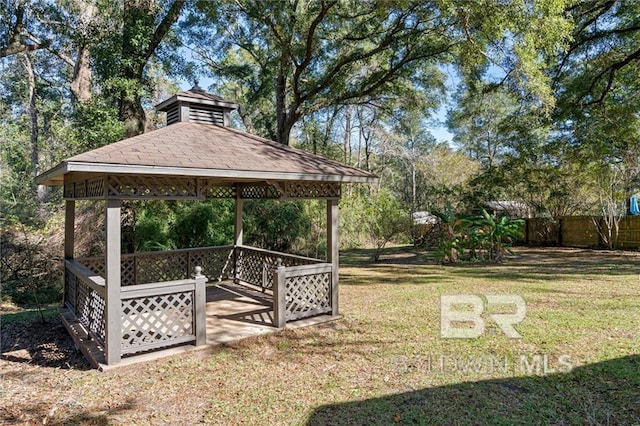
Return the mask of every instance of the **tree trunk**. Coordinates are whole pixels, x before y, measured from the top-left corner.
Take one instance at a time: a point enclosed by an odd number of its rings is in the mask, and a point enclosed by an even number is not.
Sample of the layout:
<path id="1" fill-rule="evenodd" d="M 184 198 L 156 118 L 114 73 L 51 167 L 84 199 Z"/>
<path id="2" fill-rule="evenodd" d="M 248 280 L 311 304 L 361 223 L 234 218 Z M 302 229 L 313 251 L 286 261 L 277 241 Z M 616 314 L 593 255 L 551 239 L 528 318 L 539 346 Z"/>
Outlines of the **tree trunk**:
<path id="1" fill-rule="evenodd" d="M 124 9 L 123 33 L 121 49 L 121 61 L 123 65 L 120 71 L 120 75 L 126 83 L 121 90 L 119 104 L 119 116 L 125 127 L 125 133 L 127 137 L 135 136 L 144 132 L 146 119 L 144 110 L 141 103 L 144 81 L 144 68 L 151 57 L 155 52 L 171 27 L 178 19 L 186 0 L 174 0 L 169 7 L 164 17 L 156 27 L 156 0 L 124 0 Z"/>
<path id="2" fill-rule="evenodd" d="M 121 93 L 120 98 L 119 119 L 123 122 L 126 136 L 128 138 L 144 133 L 146 118 L 144 110 L 141 104 L 141 97 L 138 95 L 130 95 L 124 89 Z"/>
<path id="3" fill-rule="evenodd" d="M 38 115 L 36 100 L 37 96 L 36 83 L 36 79 L 30 55 L 26 53 L 21 54 L 22 63 L 27 74 L 28 90 L 28 110 L 30 118 L 30 129 L 31 159 L 33 176 L 36 177 L 39 173 L 39 149 L 38 144 L 39 138 Z M 45 191 L 45 187 L 39 184 L 36 188 L 38 200 L 41 201 L 44 199 Z"/>
<path id="4" fill-rule="evenodd" d="M 78 55 L 75 64 L 73 74 L 73 78 L 71 82 L 70 89 L 76 101 L 82 104 L 90 100 L 92 95 L 92 71 L 90 67 L 90 52 L 88 46 L 81 46 L 78 50 Z"/>
<path id="5" fill-rule="evenodd" d="M 70 89 L 76 101 L 82 104 L 90 100 L 92 95 L 92 71 L 90 65 L 90 59 L 91 59 L 89 46 L 83 43 L 78 48 L 76 60 L 73 66 L 73 77 L 71 82 Z M 80 11 L 80 19 L 81 31 L 84 36 L 88 36 L 92 24 L 96 14 L 96 7 L 92 4 L 85 0 L 78 0 L 75 5 Z"/>
<path id="6" fill-rule="evenodd" d="M 348 104 L 345 108 L 345 132 L 343 141 L 344 149 L 345 163 L 349 164 L 351 160 L 351 110 Z"/>
<path id="7" fill-rule="evenodd" d="M 285 145 L 289 145 L 289 138 L 290 128 L 287 132 L 286 127 L 287 117 L 285 101 L 286 85 L 286 78 L 282 69 L 285 64 L 281 63 L 281 68 L 276 80 L 276 118 L 277 124 L 276 137 L 277 141 Z"/>

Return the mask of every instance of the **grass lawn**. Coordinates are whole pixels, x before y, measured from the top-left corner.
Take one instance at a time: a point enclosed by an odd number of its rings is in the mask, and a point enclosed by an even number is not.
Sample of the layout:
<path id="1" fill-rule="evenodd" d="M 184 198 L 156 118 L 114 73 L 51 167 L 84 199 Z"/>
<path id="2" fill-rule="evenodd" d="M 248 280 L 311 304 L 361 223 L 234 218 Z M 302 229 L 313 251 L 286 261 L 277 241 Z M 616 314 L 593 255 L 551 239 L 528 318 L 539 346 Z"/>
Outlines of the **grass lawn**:
<path id="1" fill-rule="evenodd" d="M 371 252 L 361 249 L 345 253 L 342 258 L 340 304 L 345 319 L 319 327 L 291 330 L 102 373 L 84 368 L 83 362 L 69 362 L 62 353 L 60 363 L 50 365 L 37 362 L 37 350 L 47 351 L 47 343 L 0 360 L 0 423 L 67 424 L 311 424 L 392 424 L 640 424 L 640 253 L 608 252 L 574 249 L 516 249 L 517 256 L 500 265 L 441 266 L 425 253 L 415 253 L 409 248 L 388 248 L 379 264 L 367 264 Z M 486 333 L 476 339 L 444 339 L 440 337 L 440 296 L 450 294 L 516 294 L 526 300 L 526 318 L 515 327 L 522 339 L 509 339 L 487 316 L 509 308 L 490 306 L 485 311 Z M 3 334 L 17 323 L 8 313 L 2 317 Z M 25 322 L 34 333 L 43 326 Z M 46 327 L 55 327 L 57 319 L 50 319 Z"/>

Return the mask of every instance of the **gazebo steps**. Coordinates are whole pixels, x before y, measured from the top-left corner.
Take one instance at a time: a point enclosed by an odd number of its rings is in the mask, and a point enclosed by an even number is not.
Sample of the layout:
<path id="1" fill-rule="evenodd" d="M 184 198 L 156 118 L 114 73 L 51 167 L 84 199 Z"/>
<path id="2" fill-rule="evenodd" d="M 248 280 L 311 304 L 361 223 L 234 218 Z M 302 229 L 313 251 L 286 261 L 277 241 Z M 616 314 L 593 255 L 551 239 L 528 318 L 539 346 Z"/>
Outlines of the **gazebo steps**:
<path id="1" fill-rule="evenodd" d="M 105 364 L 104 350 L 104 346 L 90 335 L 71 310 L 65 307 L 60 307 L 59 311 L 63 324 L 73 339 L 76 347 L 82 352 L 85 357 L 91 364 L 95 368 L 101 369 L 100 367 Z"/>

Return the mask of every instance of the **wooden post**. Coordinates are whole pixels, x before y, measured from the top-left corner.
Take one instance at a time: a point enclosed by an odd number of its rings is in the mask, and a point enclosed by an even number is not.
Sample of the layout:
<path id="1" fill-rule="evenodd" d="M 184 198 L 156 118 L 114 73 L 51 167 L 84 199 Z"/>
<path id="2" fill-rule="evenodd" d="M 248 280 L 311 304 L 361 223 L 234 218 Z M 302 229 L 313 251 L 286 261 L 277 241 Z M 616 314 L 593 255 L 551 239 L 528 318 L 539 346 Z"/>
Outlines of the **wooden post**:
<path id="1" fill-rule="evenodd" d="M 65 229 L 64 252 L 64 259 L 73 259 L 74 257 L 75 226 L 75 200 L 66 200 L 65 205 Z"/>
<path id="2" fill-rule="evenodd" d="M 332 315 L 339 315 L 339 243 L 338 224 L 339 208 L 337 199 L 331 199 L 327 201 L 327 262 L 332 264 L 331 302 L 332 310 Z"/>
<path id="3" fill-rule="evenodd" d="M 243 244 L 243 200 L 240 196 L 240 187 L 238 187 L 236 196 L 235 205 L 235 215 L 234 238 L 234 245 L 238 246 Z"/>
<path id="4" fill-rule="evenodd" d="M 285 268 L 282 264 L 282 259 L 278 258 L 277 261 L 277 268 L 273 272 L 274 276 L 273 293 L 274 326 L 281 328 L 285 327 L 286 323 L 286 307 Z"/>
<path id="5" fill-rule="evenodd" d="M 239 277 L 237 247 L 243 245 L 243 200 L 241 197 L 241 190 L 242 190 L 240 185 L 236 185 L 235 213 L 234 232 L 234 282 L 238 282 Z"/>
<path id="6" fill-rule="evenodd" d="M 65 227 L 64 250 L 64 259 L 74 259 L 75 223 L 75 200 L 67 200 L 65 203 Z M 63 289 L 62 304 L 64 307 L 67 301 L 68 291 L 67 285 L 68 281 L 66 265 L 63 265 L 64 278 L 63 283 L 64 288 Z M 75 300 L 70 300 L 74 307 L 76 306 Z"/>
<path id="7" fill-rule="evenodd" d="M 194 316 L 196 340 L 196 345 L 198 346 L 206 344 L 206 287 L 207 277 L 201 274 L 202 270 L 201 266 L 195 266 L 194 270 L 195 290 L 194 298 L 195 296 Z"/>
<path id="8" fill-rule="evenodd" d="M 105 269 L 106 273 L 105 326 L 105 353 L 106 363 L 110 365 L 119 363 L 121 359 L 121 312 L 122 314 L 120 289 L 121 283 L 121 200 L 106 200 L 106 219 L 105 223 L 106 229 Z"/>

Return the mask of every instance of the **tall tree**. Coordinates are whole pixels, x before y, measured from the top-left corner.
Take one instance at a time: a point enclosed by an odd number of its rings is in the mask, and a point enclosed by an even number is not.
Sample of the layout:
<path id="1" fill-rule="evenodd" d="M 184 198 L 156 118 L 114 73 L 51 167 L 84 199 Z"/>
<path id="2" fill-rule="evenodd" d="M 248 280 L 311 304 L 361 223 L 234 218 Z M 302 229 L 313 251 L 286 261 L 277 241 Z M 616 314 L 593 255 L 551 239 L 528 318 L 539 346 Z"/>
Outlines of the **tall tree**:
<path id="1" fill-rule="evenodd" d="M 90 46 L 100 40 L 97 31 L 100 19 L 96 16 L 96 6 L 88 0 L 72 0 L 61 3 L 17 0 L 4 2 L 0 10 L 0 17 L 9 24 L 0 30 L 0 58 L 27 52 L 42 51 L 55 56 L 70 71 L 62 73 L 62 77 L 68 80 L 70 90 L 76 101 L 85 104 L 92 96 L 92 76 Z"/>
<path id="2" fill-rule="evenodd" d="M 126 137 L 130 137 L 144 132 L 146 119 L 142 99 L 148 89 L 147 65 L 154 55 L 158 54 L 161 44 L 167 37 L 173 25 L 178 19 L 187 0 L 124 0 L 121 8 L 111 8 L 105 13 L 111 13 L 111 36 L 96 48 L 98 67 L 102 77 L 117 99 L 120 119 L 124 124 Z"/>
<path id="3" fill-rule="evenodd" d="M 191 42 L 207 61 L 212 71 L 227 87 L 232 94 L 240 95 L 246 109 L 265 107 L 257 116 L 264 125 L 258 131 L 284 144 L 289 144 L 292 128 L 301 118 L 335 105 L 378 103 L 386 99 L 409 95 L 417 84 L 429 90 L 443 82 L 435 63 L 453 49 L 454 42 L 449 30 L 456 18 L 440 14 L 435 1 L 416 2 L 412 1 L 363 3 L 332 0 L 308 1 L 221 1 L 217 2 L 201 2 L 199 10 L 200 18 L 191 20 Z M 204 27 L 202 21 L 215 25 Z"/>

